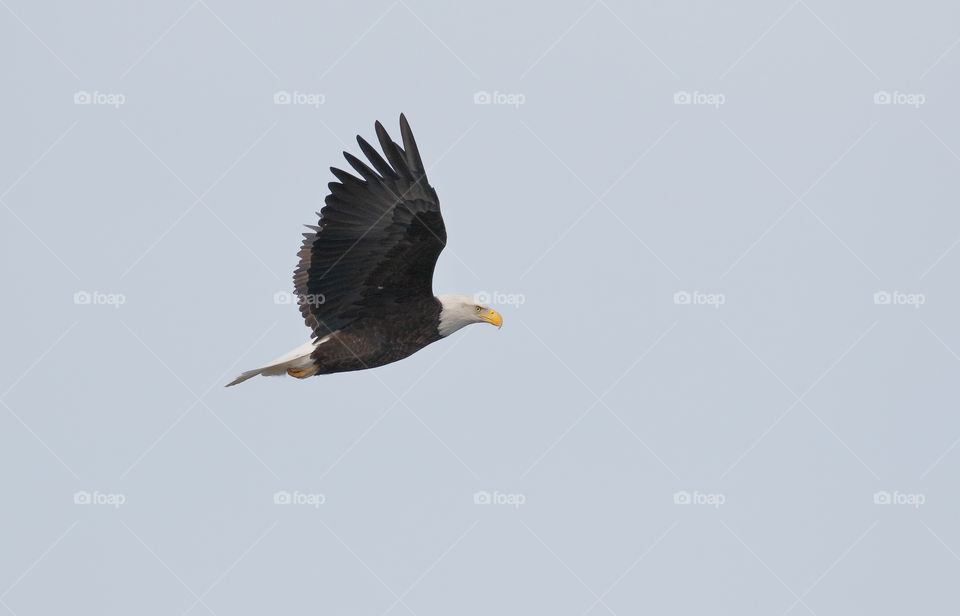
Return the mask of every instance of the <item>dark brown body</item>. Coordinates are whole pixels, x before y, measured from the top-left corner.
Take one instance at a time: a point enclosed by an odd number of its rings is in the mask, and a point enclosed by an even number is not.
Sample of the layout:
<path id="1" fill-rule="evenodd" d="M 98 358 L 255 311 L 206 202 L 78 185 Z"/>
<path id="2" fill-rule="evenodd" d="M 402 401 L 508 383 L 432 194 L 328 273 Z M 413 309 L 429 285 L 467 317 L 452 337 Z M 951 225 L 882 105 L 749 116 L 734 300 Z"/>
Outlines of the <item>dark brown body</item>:
<path id="1" fill-rule="evenodd" d="M 329 340 L 318 346 L 311 356 L 316 366 L 313 375 L 359 370 L 380 366 L 405 358 L 440 338 L 438 331 L 441 304 L 434 297 L 426 302 L 411 302 L 392 312 L 389 320 L 377 317 L 361 317 L 331 335 Z"/>

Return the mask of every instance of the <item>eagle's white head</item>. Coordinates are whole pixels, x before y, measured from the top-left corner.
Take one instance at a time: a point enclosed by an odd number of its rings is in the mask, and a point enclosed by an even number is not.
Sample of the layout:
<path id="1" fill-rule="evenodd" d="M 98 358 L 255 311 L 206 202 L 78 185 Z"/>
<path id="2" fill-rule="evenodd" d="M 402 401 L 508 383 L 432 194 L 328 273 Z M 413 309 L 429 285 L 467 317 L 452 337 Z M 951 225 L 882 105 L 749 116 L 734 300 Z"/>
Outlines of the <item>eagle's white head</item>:
<path id="1" fill-rule="evenodd" d="M 444 294 L 436 297 L 441 304 L 441 310 L 438 328 L 440 336 L 445 337 L 465 326 L 474 323 L 489 323 L 501 328 L 503 321 L 502 316 L 494 310 L 478 302 L 471 296 L 460 294 Z"/>

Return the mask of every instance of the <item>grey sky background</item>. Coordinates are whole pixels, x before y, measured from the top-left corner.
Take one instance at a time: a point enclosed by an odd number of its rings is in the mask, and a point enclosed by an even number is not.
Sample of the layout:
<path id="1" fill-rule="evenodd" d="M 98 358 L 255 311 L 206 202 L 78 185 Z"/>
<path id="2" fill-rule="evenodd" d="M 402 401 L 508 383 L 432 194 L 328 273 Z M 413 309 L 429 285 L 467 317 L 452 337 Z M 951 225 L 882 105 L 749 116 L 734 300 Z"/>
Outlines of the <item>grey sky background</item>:
<path id="1" fill-rule="evenodd" d="M 0 199 L 4 283 L 1 397 L 0 611 L 12 614 L 572 614 L 888 614 L 954 612 L 960 555 L 958 372 L 959 131 L 960 7 L 953 3 L 695 2 L 432 3 L 409 0 L 362 3 L 82 3 L 2 0 Z M 396 136 L 400 111 L 407 114 L 442 202 L 450 240 L 436 270 L 436 292 L 485 293 L 504 315 L 504 328 L 470 327 L 394 366 L 306 380 L 259 378 L 227 390 L 226 381 L 308 340 L 296 306 L 285 302 L 304 224 L 314 224 L 334 166 L 379 119 Z"/>

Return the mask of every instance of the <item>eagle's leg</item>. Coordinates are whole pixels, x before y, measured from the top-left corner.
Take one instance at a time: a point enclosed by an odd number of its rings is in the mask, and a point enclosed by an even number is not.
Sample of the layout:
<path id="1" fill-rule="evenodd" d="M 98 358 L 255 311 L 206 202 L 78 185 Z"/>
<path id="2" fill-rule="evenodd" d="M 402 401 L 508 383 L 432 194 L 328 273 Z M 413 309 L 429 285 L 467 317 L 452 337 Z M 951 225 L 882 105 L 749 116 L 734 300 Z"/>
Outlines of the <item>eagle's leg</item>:
<path id="1" fill-rule="evenodd" d="M 287 373 L 291 376 L 298 378 L 306 378 L 313 375 L 317 372 L 318 368 L 315 363 L 304 369 L 288 368 Z"/>

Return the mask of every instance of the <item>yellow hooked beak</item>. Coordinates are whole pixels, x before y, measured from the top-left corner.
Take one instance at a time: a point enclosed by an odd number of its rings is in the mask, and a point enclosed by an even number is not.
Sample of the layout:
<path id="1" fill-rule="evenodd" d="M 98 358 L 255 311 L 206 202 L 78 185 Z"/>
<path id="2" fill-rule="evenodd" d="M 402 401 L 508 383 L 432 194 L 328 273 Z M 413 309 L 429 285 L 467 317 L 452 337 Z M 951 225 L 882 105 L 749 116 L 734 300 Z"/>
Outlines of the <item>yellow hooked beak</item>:
<path id="1" fill-rule="evenodd" d="M 490 309 L 484 313 L 481 313 L 480 318 L 484 321 L 494 325 L 498 327 L 498 328 L 502 327 L 503 321 L 502 316 L 494 310 Z"/>

